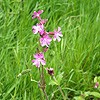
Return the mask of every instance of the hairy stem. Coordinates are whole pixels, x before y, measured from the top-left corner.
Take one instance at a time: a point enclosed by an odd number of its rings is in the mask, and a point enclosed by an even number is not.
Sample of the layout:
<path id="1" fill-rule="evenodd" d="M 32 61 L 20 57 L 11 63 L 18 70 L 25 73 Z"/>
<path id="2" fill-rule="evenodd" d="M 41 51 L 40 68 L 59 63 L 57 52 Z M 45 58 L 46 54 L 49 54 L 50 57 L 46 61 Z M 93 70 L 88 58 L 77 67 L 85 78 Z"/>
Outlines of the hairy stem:
<path id="1" fill-rule="evenodd" d="M 41 75 L 40 79 L 41 77 L 40 83 L 40 87 L 42 90 L 46 99 L 47 100 L 48 100 L 48 98 L 45 88 L 45 84 L 44 73 L 44 69 L 42 65 L 42 70 Z"/>
<path id="2" fill-rule="evenodd" d="M 43 90 L 43 92 L 46 98 L 46 100 L 49 100 L 47 94 L 45 90 Z"/>

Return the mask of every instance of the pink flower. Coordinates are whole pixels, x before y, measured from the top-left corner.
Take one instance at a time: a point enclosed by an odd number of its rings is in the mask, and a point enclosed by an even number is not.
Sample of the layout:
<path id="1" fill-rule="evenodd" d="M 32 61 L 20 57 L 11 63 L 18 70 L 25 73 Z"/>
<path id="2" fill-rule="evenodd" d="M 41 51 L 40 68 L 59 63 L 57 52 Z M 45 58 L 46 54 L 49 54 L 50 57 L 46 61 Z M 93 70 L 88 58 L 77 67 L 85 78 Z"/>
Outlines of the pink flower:
<path id="1" fill-rule="evenodd" d="M 32 26 L 32 30 L 34 34 L 37 34 L 39 31 L 40 35 L 43 35 L 44 31 L 44 27 L 43 24 L 37 24 L 36 26 Z"/>
<path id="2" fill-rule="evenodd" d="M 51 44 L 49 43 L 53 40 L 46 34 L 44 35 L 40 38 L 40 43 L 42 47 L 45 46 L 47 47 Z"/>
<path id="3" fill-rule="evenodd" d="M 33 65 L 37 65 L 35 66 L 39 68 L 40 66 L 40 64 L 45 65 L 46 64 L 45 59 L 43 53 L 40 52 L 40 53 L 35 54 L 34 56 L 35 60 L 33 60 L 32 59 Z"/>
<path id="4" fill-rule="evenodd" d="M 43 10 L 39 10 L 37 13 L 35 10 L 32 16 L 32 19 L 37 18 L 40 20 L 41 20 L 40 14 L 44 13 L 43 12 Z"/>
<path id="5" fill-rule="evenodd" d="M 61 28 L 59 26 L 57 31 L 56 29 L 54 32 L 54 41 L 58 40 L 58 42 L 62 39 L 59 37 L 63 37 L 61 30 Z"/>

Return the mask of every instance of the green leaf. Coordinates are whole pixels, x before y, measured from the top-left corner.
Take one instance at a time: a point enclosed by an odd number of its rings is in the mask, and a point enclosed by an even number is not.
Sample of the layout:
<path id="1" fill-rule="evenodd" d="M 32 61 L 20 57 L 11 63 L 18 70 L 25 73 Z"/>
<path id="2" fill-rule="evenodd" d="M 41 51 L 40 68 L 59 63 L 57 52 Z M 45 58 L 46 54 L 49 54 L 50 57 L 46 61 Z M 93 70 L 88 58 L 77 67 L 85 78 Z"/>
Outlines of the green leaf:
<path id="1" fill-rule="evenodd" d="M 94 83 L 99 82 L 100 82 L 100 76 L 97 77 L 97 75 L 94 79 Z"/>
<path id="2" fill-rule="evenodd" d="M 49 85 L 53 85 L 51 86 L 55 85 L 58 85 L 58 83 L 53 80 L 50 80 Z"/>
<path id="3" fill-rule="evenodd" d="M 82 96 L 78 96 L 73 98 L 76 100 L 85 100 Z"/>
<path id="4" fill-rule="evenodd" d="M 63 77 L 64 72 L 60 73 L 58 76 L 57 74 L 57 78 L 56 78 L 59 85 L 60 85 L 60 83 Z"/>
<path id="5" fill-rule="evenodd" d="M 100 75 L 97 79 L 100 84 Z"/>
<path id="6" fill-rule="evenodd" d="M 98 82 L 97 81 L 97 77 L 94 78 L 94 83 Z"/>
<path id="7" fill-rule="evenodd" d="M 100 93 L 96 92 L 90 92 L 90 95 L 93 95 L 95 97 L 100 98 Z"/>
<path id="8" fill-rule="evenodd" d="M 90 95 L 90 91 L 86 92 L 85 91 L 84 96 L 87 97 Z"/>
<path id="9" fill-rule="evenodd" d="M 100 98 L 100 93 L 96 92 L 92 92 L 88 91 L 89 92 L 85 92 L 84 95 L 86 97 L 90 96 L 91 95 L 95 97 Z"/>

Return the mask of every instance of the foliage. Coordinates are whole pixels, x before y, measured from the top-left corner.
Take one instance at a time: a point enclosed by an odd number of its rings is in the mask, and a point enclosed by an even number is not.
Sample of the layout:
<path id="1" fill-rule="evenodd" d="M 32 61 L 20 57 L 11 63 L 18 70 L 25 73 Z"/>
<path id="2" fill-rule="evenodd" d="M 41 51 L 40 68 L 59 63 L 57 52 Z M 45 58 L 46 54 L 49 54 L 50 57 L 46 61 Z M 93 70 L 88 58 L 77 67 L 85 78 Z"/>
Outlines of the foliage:
<path id="1" fill-rule="evenodd" d="M 56 70 L 54 71 L 55 77 L 63 72 L 63 77 L 60 82 L 60 86 L 68 98 L 72 100 L 76 97 L 82 94 L 89 92 L 88 96 L 85 98 L 88 100 L 92 97 L 93 99 L 98 98 L 100 94 L 98 88 L 94 88 L 95 83 L 94 82 L 94 78 L 100 76 L 100 0 L 0 0 L 0 100 L 8 100 L 12 99 L 19 100 L 37 100 L 41 98 L 40 92 L 38 88 L 37 83 L 39 76 L 37 70 L 37 68 L 33 67 L 31 61 L 33 57 L 33 53 L 36 53 L 35 49 L 38 45 L 36 36 L 33 36 L 32 30 L 32 24 L 36 24 L 36 20 L 32 21 L 31 17 L 34 11 L 39 11 L 37 10 L 43 9 L 44 11 L 43 18 L 49 18 L 45 28 L 49 31 L 53 31 L 56 26 L 61 26 L 62 31 L 63 35 L 63 38 L 60 43 L 52 43 L 48 51 L 45 55 L 46 61 L 47 61 L 47 65 L 52 67 Z M 51 100 L 61 100 L 62 98 L 59 93 L 57 86 L 55 84 L 54 86 L 50 85 L 50 86 L 46 88 L 47 93 L 50 99 Z M 27 73 L 18 78 L 19 73 L 23 73 L 23 71 L 28 69 L 32 69 L 24 72 L 28 72 Z M 46 83 L 49 84 L 50 80 L 49 75 L 45 75 Z M 31 76 L 35 82 L 31 81 Z"/>

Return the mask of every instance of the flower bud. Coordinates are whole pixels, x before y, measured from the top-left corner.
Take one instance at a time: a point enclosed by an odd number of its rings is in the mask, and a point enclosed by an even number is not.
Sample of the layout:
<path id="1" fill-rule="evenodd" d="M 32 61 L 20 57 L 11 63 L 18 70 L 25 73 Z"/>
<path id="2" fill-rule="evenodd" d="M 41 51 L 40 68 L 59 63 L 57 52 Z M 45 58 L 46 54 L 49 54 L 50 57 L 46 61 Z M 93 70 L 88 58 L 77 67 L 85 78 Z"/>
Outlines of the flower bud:
<path id="1" fill-rule="evenodd" d="M 99 84 L 99 82 L 96 82 L 94 88 L 98 88 Z"/>
<path id="2" fill-rule="evenodd" d="M 47 70 L 49 75 L 53 76 L 54 74 L 54 69 L 52 68 L 48 69 L 50 68 L 45 69 Z"/>
<path id="3" fill-rule="evenodd" d="M 44 47 L 46 48 L 43 48 L 43 52 L 46 52 L 48 49 L 48 47 Z"/>

